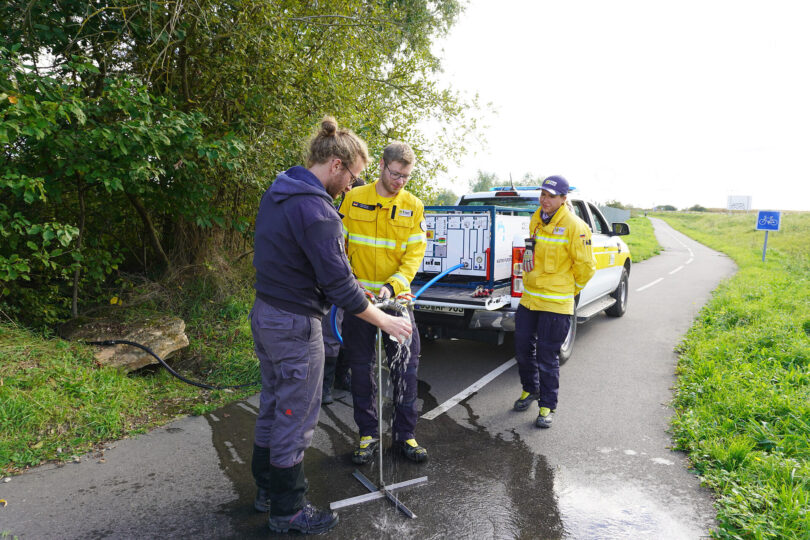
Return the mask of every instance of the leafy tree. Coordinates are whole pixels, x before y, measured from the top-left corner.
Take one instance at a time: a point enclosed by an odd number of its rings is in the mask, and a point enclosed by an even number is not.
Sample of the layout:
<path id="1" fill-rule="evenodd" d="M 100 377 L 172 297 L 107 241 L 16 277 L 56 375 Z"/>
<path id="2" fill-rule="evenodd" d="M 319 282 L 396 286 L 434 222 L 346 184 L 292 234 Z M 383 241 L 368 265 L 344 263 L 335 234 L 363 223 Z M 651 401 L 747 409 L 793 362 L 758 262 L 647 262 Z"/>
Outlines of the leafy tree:
<path id="1" fill-rule="evenodd" d="M 431 177 L 462 152 L 465 138 L 477 128 L 466 111 L 475 110 L 476 103 L 462 103 L 452 92 L 438 87 L 433 74 L 441 67 L 431 51 L 431 41 L 447 32 L 461 9 L 458 0 L 325 0 L 321 2 L 238 0 L 203 0 L 195 3 L 143 0 L 66 0 L 56 3 L 9 0 L 0 6 L 0 43 L 13 45 L 0 51 L 0 146 L 4 159 L 0 173 L 0 308 L 16 313 L 42 290 L 33 318 L 51 322 L 64 317 L 69 303 L 75 316 L 80 296 L 93 294 L 120 268 L 157 275 L 175 266 L 202 261 L 210 249 L 244 249 L 252 238 L 250 229 L 260 195 L 280 170 L 301 162 L 302 142 L 324 114 L 330 114 L 368 140 L 374 165 L 383 147 L 394 138 L 410 142 L 420 161 L 410 186 L 419 195 L 432 195 Z M 427 117 L 440 123 L 439 135 L 428 137 L 415 127 Z"/>
<path id="2" fill-rule="evenodd" d="M 469 181 L 470 189 L 471 192 L 486 191 L 496 185 L 498 181 L 497 177 L 494 173 L 490 173 L 479 170 L 478 169 L 476 178 Z"/>
<path id="3" fill-rule="evenodd" d="M 704 207 L 698 204 L 696 204 L 686 210 L 689 210 L 687 211 L 700 212 L 707 212 L 708 210 Z"/>
<path id="4" fill-rule="evenodd" d="M 660 209 L 658 210 L 667 211 L 677 211 L 677 208 L 671 205 L 663 205 L 656 208 Z"/>
<path id="5" fill-rule="evenodd" d="M 619 201 L 615 200 L 610 200 L 604 203 L 604 205 L 608 207 L 619 209 L 631 209 L 631 206 L 627 205 L 625 205 Z"/>
<path id="6" fill-rule="evenodd" d="M 432 204 L 437 205 L 454 205 L 457 201 L 459 197 L 454 192 L 450 190 L 445 188 L 438 191 L 434 198 L 432 200 Z"/>

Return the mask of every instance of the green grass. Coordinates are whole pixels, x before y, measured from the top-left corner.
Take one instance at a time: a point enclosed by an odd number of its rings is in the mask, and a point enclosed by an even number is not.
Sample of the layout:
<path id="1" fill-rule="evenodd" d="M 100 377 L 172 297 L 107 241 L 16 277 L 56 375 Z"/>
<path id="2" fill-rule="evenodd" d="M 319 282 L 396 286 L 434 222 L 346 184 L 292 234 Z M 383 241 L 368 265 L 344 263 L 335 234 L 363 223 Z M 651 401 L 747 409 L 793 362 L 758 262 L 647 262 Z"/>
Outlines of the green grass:
<path id="1" fill-rule="evenodd" d="M 627 222 L 630 228 L 631 234 L 623 238 L 630 249 L 631 257 L 633 263 L 637 263 L 649 258 L 660 253 L 660 246 L 656 239 L 651 222 L 645 217 L 632 217 Z"/>
<path id="2" fill-rule="evenodd" d="M 130 374 L 95 364 L 91 347 L 22 328 L 3 321 L 0 325 L 0 473 L 13 473 L 45 461 L 66 461 L 99 445 L 167 422 L 180 415 L 205 413 L 225 403 L 254 393 L 258 386 L 236 391 L 208 391 L 184 384 L 161 369 L 146 368 Z M 123 321 L 157 313 L 172 313 L 184 318 L 190 346 L 168 362 L 186 377 L 218 386 L 260 381 L 258 363 L 253 352 L 251 335 L 247 317 L 252 300 L 250 282 L 237 280 L 225 288 L 222 280 L 209 277 L 192 279 L 181 286 L 162 286 L 161 295 L 143 295 L 154 299 L 120 313 Z"/>
<path id="3" fill-rule="evenodd" d="M 678 448 L 687 451 L 694 466 L 706 484 L 716 490 L 719 528 L 714 534 L 720 538 L 810 538 L 810 213 L 783 213 L 782 231 L 770 233 L 766 261 L 761 262 L 764 232 L 754 230 L 755 214 L 667 214 L 660 217 L 689 236 L 732 257 L 740 268 L 736 276 L 721 285 L 699 315 L 680 347 L 679 377 L 674 404 L 677 410 L 672 429 Z"/>

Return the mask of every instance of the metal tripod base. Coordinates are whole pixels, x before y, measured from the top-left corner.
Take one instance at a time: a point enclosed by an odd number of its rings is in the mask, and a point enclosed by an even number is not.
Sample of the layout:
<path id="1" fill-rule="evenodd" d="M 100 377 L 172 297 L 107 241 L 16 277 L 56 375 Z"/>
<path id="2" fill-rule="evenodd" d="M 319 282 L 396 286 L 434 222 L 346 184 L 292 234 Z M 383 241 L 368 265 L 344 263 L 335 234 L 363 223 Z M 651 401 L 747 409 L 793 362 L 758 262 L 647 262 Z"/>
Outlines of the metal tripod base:
<path id="1" fill-rule="evenodd" d="M 333 510 L 378 499 L 385 497 L 390 501 L 401 511 L 410 518 L 416 518 L 416 515 L 401 502 L 393 493 L 394 490 L 427 481 L 427 476 L 417 478 L 386 486 L 377 487 L 366 477 L 359 471 L 355 469 L 353 476 L 363 484 L 370 492 L 370 493 L 334 502 L 330 504 L 330 509 Z"/>

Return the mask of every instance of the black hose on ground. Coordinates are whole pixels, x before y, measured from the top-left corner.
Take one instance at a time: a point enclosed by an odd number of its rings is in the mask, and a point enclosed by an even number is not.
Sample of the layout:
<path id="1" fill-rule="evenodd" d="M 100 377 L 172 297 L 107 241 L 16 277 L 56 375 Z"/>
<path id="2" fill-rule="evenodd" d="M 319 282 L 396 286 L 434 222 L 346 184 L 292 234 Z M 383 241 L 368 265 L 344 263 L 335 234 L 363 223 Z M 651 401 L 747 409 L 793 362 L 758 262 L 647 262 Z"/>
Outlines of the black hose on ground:
<path id="1" fill-rule="evenodd" d="M 260 382 L 256 382 L 239 385 L 221 386 L 215 386 L 202 383 L 191 380 L 184 377 L 172 369 L 167 363 L 148 347 L 136 342 L 125 340 L 104 340 L 102 341 L 85 341 L 84 343 L 95 345 L 110 346 L 119 344 L 123 344 L 133 346 L 143 350 L 152 356 L 172 375 L 182 381 L 190 385 L 205 389 L 214 390 L 236 389 L 253 386 L 262 384 Z"/>

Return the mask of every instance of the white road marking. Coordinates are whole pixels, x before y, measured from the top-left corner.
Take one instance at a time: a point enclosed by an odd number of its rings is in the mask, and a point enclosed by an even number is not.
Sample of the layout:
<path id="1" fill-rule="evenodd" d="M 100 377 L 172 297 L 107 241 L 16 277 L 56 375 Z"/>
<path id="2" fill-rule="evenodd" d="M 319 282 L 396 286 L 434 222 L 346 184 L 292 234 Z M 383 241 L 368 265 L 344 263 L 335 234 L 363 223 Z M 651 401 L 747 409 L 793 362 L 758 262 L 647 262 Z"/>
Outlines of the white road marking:
<path id="1" fill-rule="evenodd" d="M 671 275 L 679 271 L 685 267 L 682 265 L 669 272 L 670 276 Z"/>
<path id="2" fill-rule="evenodd" d="M 516 364 L 516 360 L 512 358 L 471 385 L 443 403 L 434 409 L 422 415 L 421 418 L 428 420 L 434 419 L 462 401 L 483 387 L 502 373 Z"/>
<path id="3" fill-rule="evenodd" d="M 687 260 L 685 264 L 687 264 L 687 265 L 691 263 L 691 261 L 692 263 L 694 259 L 693 257 L 689 257 L 691 258 Z"/>
<path id="4" fill-rule="evenodd" d="M 636 288 L 636 292 L 639 292 L 651 287 L 661 282 L 665 278 L 659 278 L 648 284 L 637 289 Z"/>
<path id="5" fill-rule="evenodd" d="M 246 404 L 243 402 L 238 402 L 237 405 L 253 415 L 257 415 L 258 411 L 250 406 Z"/>
<path id="6" fill-rule="evenodd" d="M 239 464 L 244 464 L 244 462 L 238 455 L 233 445 L 230 441 L 223 441 L 228 450 L 231 455 L 232 461 L 233 461 Z"/>

